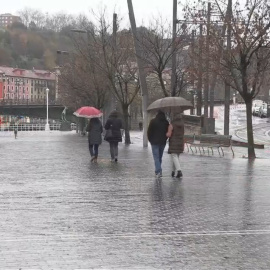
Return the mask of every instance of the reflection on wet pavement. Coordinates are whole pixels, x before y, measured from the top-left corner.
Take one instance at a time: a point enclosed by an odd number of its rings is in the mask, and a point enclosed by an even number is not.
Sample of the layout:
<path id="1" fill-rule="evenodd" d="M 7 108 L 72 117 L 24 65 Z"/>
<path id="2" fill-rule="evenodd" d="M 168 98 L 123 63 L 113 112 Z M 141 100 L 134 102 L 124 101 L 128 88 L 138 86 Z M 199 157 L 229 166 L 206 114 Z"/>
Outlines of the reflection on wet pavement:
<path id="1" fill-rule="evenodd" d="M 16 141 L 8 137 L 0 140 L 1 160 L 0 232 L 1 236 L 0 248 L 1 252 L 0 269 L 193 269 L 269 269 L 270 237 L 270 204 L 269 159 L 258 159 L 252 162 L 246 159 L 240 158 L 241 152 L 233 159 L 228 151 L 223 159 L 217 156 L 201 156 L 184 153 L 181 158 L 184 177 L 180 180 L 170 177 L 170 158 L 165 150 L 163 165 L 163 178 L 158 180 L 154 178 L 152 155 L 150 149 L 143 149 L 140 140 L 129 146 L 120 145 L 119 163 L 110 163 L 108 143 L 104 142 L 100 149 L 100 156 L 97 164 L 91 164 L 87 147 L 87 138 L 70 133 L 63 135 L 22 136 Z"/>

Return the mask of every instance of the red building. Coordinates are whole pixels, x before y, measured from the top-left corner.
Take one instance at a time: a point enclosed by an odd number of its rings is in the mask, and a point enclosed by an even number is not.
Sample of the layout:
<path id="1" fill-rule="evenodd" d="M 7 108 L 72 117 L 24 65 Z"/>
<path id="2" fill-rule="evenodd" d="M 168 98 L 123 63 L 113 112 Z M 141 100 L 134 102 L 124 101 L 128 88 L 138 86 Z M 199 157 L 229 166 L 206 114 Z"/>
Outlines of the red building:
<path id="1" fill-rule="evenodd" d="M 17 100 L 19 103 L 19 100 L 27 100 L 31 102 L 37 101 L 44 101 L 46 94 L 46 88 L 50 89 L 49 96 L 50 100 L 55 101 L 57 98 L 58 92 L 57 73 L 44 70 L 35 70 L 34 68 L 31 70 L 26 70 L 24 69 L 0 66 L 0 100 Z"/>
<path id="2" fill-rule="evenodd" d="M 3 84 L 4 82 L 3 81 L 4 73 L 0 71 L 0 100 L 3 99 Z"/>
<path id="3" fill-rule="evenodd" d="M 5 28 L 14 23 L 15 22 L 21 22 L 21 18 L 18 16 L 13 15 L 9 13 L 4 13 L 6 14 L 0 14 L 0 27 Z"/>

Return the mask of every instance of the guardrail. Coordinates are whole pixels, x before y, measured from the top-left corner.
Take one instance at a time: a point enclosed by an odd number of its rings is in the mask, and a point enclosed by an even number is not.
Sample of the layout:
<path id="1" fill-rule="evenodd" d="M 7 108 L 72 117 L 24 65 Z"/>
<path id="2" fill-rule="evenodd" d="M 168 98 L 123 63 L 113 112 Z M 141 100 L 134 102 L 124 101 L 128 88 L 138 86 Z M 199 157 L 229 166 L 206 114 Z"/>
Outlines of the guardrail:
<path id="1" fill-rule="evenodd" d="M 0 101 L 0 105 L 3 106 L 8 106 L 25 105 L 42 105 L 46 106 L 46 99 L 35 100 L 23 99 L 3 99 L 1 100 Z M 49 105 L 57 105 L 62 106 L 61 102 L 57 100 L 49 100 L 48 106 Z"/>
<path id="2" fill-rule="evenodd" d="M 0 131 L 14 131 L 15 127 L 18 131 L 44 131 L 45 129 L 45 124 L 21 124 L 15 125 L 5 124 L 1 124 L 0 127 Z M 53 131 L 59 131 L 60 129 L 61 123 L 57 123 L 59 124 L 50 124 L 50 130 Z M 71 130 L 76 130 L 76 124 L 71 124 Z"/>

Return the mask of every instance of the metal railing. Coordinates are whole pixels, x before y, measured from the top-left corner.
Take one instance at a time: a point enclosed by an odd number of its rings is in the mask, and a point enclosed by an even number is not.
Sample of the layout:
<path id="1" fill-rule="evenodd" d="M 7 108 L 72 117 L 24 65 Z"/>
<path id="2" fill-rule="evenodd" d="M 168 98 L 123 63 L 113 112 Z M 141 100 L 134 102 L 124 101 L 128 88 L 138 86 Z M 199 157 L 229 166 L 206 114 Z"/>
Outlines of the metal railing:
<path id="1" fill-rule="evenodd" d="M 46 105 L 46 100 L 45 98 L 43 99 L 34 100 L 28 99 L 4 99 L 0 100 L 0 105 L 4 106 L 7 105 L 11 106 L 16 105 Z M 49 105 L 62 105 L 60 101 L 52 99 L 49 99 Z"/>
<path id="2" fill-rule="evenodd" d="M 14 129 L 17 129 L 19 131 L 44 131 L 45 129 L 45 124 L 20 124 L 16 125 L 5 124 L 1 124 L 0 127 L 0 131 L 14 131 Z M 50 124 L 50 130 L 53 131 L 59 131 L 60 129 L 61 124 L 59 123 L 55 124 Z M 76 130 L 76 124 L 71 123 L 71 130 Z"/>

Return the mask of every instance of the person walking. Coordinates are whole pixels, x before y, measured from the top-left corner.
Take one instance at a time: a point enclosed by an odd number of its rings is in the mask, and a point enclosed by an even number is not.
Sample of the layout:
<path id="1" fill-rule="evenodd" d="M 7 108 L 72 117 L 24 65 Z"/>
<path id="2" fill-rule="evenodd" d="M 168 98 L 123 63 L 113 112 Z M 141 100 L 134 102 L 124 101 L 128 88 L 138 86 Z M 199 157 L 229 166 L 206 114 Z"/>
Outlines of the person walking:
<path id="1" fill-rule="evenodd" d="M 184 121 L 181 113 L 176 113 L 173 115 L 173 119 L 170 125 L 169 125 L 167 134 L 166 134 L 169 139 L 169 144 L 168 153 L 171 154 L 172 164 L 172 171 L 171 175 L 173 178 L 176 174 L 176 178 L 179 178 L 183 176 L 180 164 L 180 154 L 183 153 L 184 149 Z"/>
<path id="2" fill-rule="evenodd" d="M 157 178 L 163 177 L 162 176 L 162 160 L 164 149 L 166 145 L 167 138 L 166 134 L 168 130 L 169 123 L 166 118 L 165 113 L 160 110 L 157 114 L 155 118 L 150 121 L 147 132 L 148 139 L 151 145 L 153 158 L 154 159 L 155 169 L 155 174 Z"/>
<path id="3" fill-rule="evenodd" d="M 91 118 L 87 126 L 86 130 L 88 133 L 88 140 L 89 150 L 91 157 L 91 162 L 97 162 L 99 146 L 102 142 L 102 137 L 101 135 L 103 131 L 103 129 L 101 121 L 97 118 Z"/>
<path id="4" fill-rule="evenodd" d="M 118 143 L 121 142 L 122 142 L 122 135 L 121 131 L 122 127 L 122 121 L 119 116 L 119 113 L 116 111 L 112 111 L 114 112 L 111 112 L 104 126 L 106 131 L 109 130 L 111 130 L 111 136 L 107 138 L 104 138 L 105 140 L 109 142 L 110 148 L 111 161 L 114 162 L 118 162 Z"/>
<path id="5" fill-rule="evenodd" d="M 18 127 L 16 126 L 14 126 L 14 135 L 15 139 L 17 139 L 18 133 Z"/>

